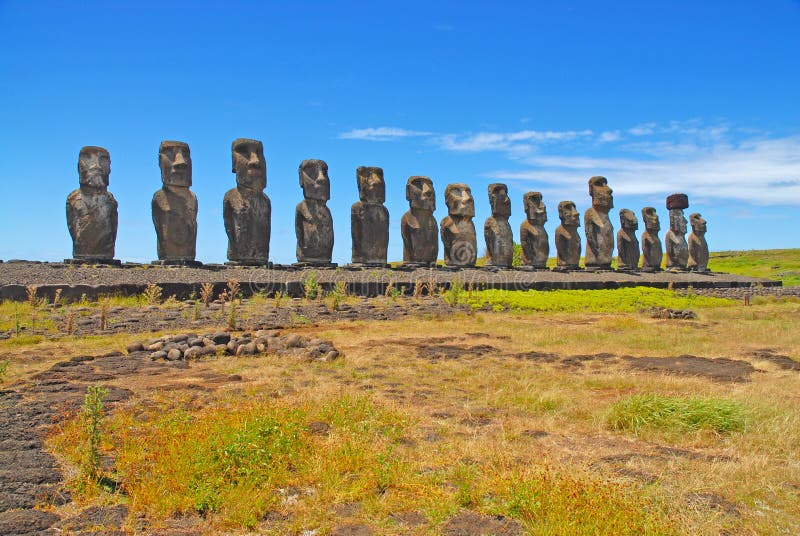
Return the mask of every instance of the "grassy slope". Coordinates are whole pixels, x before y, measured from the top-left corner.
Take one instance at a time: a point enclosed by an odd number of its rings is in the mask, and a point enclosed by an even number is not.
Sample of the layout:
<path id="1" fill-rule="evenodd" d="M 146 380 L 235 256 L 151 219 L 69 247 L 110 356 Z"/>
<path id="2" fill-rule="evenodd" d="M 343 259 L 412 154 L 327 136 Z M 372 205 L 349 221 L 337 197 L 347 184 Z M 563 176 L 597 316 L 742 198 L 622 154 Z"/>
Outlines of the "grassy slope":
<path id="1" fill-rule="evenodd" d="M 776 249 L 774 250 L 758 250 L 711 252 L 710 270 L 757 277 L 762 277 L 781 280 L 785 286 L 800 286 L 800 249 Z"/>

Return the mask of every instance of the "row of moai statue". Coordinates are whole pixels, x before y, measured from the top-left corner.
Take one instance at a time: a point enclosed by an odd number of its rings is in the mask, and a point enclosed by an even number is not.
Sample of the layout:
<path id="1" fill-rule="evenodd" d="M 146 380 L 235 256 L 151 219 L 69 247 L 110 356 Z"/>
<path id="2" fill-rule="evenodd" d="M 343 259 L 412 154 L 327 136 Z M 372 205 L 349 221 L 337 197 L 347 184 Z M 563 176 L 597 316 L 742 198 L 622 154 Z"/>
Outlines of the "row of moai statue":
<path id="1" fill-rule="evenodd" d="M 474 201 L 470 188 L 464 183 L 449 184 L 444 191 L 448 214 L 438 225 L 432 213 L 436 209 L 434 186 L 429 176 L 411 176 L 406 183 L 406 197 L 411 208 L 402 216 L 403 266 L 408 268 L 435 266 L 439 252 L 439 237 L 444 245 L 444 265 L 457 268 L 476 266 L 478 248 L 474 222 Z M 261 141 L 239 138 L 232 143 L 232 172 L 236 174 L 236 187 L 226 192 L 223 202 L 224 225 L 228 236 L 228 264 L 259 266 L 268 265 L 272 206 L 266 194 L 266 165 Z M 66 262 L 119 264 L 114 258 L 118 218 L 116 201 L 109 191 L 110 155 L 104 147 L 88 146 L 80 150 L 78 166 L 81 187 L 67 196 L 67 220 L 73 243 L 73 257 Z M 178 141 L 163 141 L 158 151 L 163 186 L 152 199 L 152 215 L 157 237 L 158 260 L 153 264 L 170 265 L 200 265 L 195 261 L 198 202 L 192 190 L 192 171 L 189 145 Z M 304 199 L 296 207 L 297 266 L 336 266 L 331 262 L 334 237 L 331 213 L 326 203 L 331 198 L 327 164 L 321 160 L 304 160 L 299 167 L 299 177 Z M 381 167 L 359 167 L 356 172 L 360 199 L 351 208 L 352 264 L 364 267 L 386 267 L 390 217 L 385 203 L 385 182 Z M 690 215 L 692 232 L 687 243 L 684 209 L 688 208 L 688 197 L 682 193 L 667 197 L 671 225 L 665 239 L 668 270 L 708 271 L 708 247 L 705 239 L 706 223 L 699 213 Z M 663 255 L 658 214 L 653 206 L 641 209 L 646 229 L 641 240 L 641 266 L 636 214 L 626 208 L 620 211 L 621 228 L 616 237 L 619 270 L 660 271 Z M 604 177 L 592 177 L 588 184 L 593 206 L 585 212 L 586 253 L 585 269 L 611 270 L 615 234 L 608 214 L 613 206 L 612 191 Z M 492 215 L 485 222 L 486 265 L 492 269 L 511 268 L 514 254 L 513 234 L 509 222 L 511 205 L 506 184 L 489 184 L 488 192 Z M 520 227 L 521 269 L 544 271 L 549 254 L 549 238 L 544 226 L 548 215 L 540 192 L 528 192 L 523 197 L 526 219 Z M 557 206 L 561 223 L 555 235 L 558 271 L 580 270 L 581 242 L 578 232 L 579 214 L 573 201 L 563 201 Z"/>

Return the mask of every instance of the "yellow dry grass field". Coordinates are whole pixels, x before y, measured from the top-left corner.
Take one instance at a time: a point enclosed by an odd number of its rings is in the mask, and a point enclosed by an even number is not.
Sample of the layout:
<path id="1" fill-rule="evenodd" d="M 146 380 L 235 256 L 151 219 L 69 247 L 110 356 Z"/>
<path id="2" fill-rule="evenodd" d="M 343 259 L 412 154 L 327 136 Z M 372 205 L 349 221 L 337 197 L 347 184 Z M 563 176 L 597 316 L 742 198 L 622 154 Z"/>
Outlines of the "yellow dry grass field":
<path id="1" fill-rule="evenodd" d="M 275 355 L 205 358 L 169 376 L 128 378 L 118 385 L 134 391 L 132 399 L 106 407 L 99 438 L 99 455 L 110 462 L 105 476 L 120 485 L 110 490 L 82 474 L 87 436 L 85 423 L 79 416 L 54 428 L 47 442 L 70 478 L 74 502 L 60 509 L 73 509 L 95 504 L 127 504 L 131 511 L 126 528 L 134 534 L 141 518 L 169 533 L 188 526 L 202 534 L 456 534 L 448 523 L 464 511 L 506 522 L 522 534 L 798 534 L 800 525 L 800 370 L 800 304 L 789 299 L 747 306 L 736 302 L 698 307 L 694 320 L 664 320 L 643 311 L 617 313 L 460 310 L 450 315 L 413 317 L 387 321 L 356 321 L 300 326 L 287 330 L 331 340 L 342 355 L 334 362 L 308 362 Z M 0 359 L 10 361 L 5 382 L 20 381 L 50 360 L 82 353 L 123 347 L 138 336 L 129 334 L 80 340 L 72 339 L 0 348 Z"/>

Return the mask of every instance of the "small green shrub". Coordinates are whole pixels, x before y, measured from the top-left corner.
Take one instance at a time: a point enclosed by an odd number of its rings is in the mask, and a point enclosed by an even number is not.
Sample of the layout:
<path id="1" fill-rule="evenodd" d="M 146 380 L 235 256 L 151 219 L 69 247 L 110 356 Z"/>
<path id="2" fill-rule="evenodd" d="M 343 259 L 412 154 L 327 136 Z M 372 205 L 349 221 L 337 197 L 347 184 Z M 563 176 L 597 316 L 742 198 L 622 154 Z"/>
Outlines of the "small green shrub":
<path id="1" fill-rule="evenodd" d="M 449 289 L 442 294 L 442 296 L 447 303 L 452 307 L 454 307 L 467 301 L 467 294 L 463 282 L 456 276 L 451 283 Z"/>
<path id="2" fill-rule="evenodd" d="M 10 362 L 11 361 L 5 360 L 1 361 L 0 362 L 0 383 L 2 383 L 5 379 L 5 375 L 8 369 L 8 366 Z"/>
<path id="3" fill-rule="evenodd" d="M 669 397 L 656 394 L 644 394 L 625 397 L 612 405 L 607 418 L 607 423 L 611 429 L 632 432 L 636 434 L 646 430 L 679 433 L 707 430 L 722 434 L 745 430 L 746 419 L 744 406 L 734 401 L 714 398 L 682 397 Z"/>
<path id="4" fill-rule="evenodd" d="M 311 300 L 316 299 L 320 291 L 319 278 L 317 272 L 313 271 L 306 276 L 303 282 L 304 294 L 306 299 Z"/>
<path id="5" fill-rule="evenodd" d="M 85 432 L 86 440 L 83 459 L 82 469 L 87 479 L 97 481 L 100 474 L 100 465 L 99 452 L 102 430 L 102 423 L 104 419 L 104 401 L 108 393 L 107 389 L 98 385 L 88 386 L 81 412 L 81 421 Z"/>

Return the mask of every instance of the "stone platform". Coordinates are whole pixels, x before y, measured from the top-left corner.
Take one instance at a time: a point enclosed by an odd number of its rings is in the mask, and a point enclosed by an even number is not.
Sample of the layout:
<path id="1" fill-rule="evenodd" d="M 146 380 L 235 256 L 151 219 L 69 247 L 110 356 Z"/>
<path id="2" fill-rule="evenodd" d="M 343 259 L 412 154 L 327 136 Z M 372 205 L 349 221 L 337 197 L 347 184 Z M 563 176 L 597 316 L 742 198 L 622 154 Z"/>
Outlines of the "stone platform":
<path id="1" fill-rule="evenodd" d="M 406 294 L 412 294 L 416 282 L 431 283 L 447 288 L 457 277 L 466 287 L 471 283 L 474 289 L 539 290 L 570 289 L 609 289 L 640 286 L 681 289 L 691 287 L 698 289 L 755 287 L 780 287 L 780 281 L 721 273 L 659 272 L 655 273 L 607 271 L 603 272 L 576 271 L 570 272 L 469 269 L 457 270 L 438 268 L 422 268 L 410 271 L 375 268 L 356 270 L 339 268 L 235 267 L 220 265 L 206 265 L 202 267 L 167 267 L 124 263 L 121 267 L 74 265 L 24 261 L 0 262 L 0 299 L 27 300 L 27 286 L 37 286 L 37 296 L 51 298 L 61 288 L 61 296 L 68 300 L 79 300 L 84 294 L 89 300 L 101 295 L 139 295 L 149 283 L 162 287 L 162 295 L 183 299 L 199 294 L 201 283 L 213 283 L 216 292 L 223 291 L 231 280 L 238 280 L 244 297 L 260 292 L 270 294 L 278 291 L 293 297 L 303 297 L 304 282 L 314 277 L 323 289 L 330 290 L 339 281 L 347 282 L 348 293 L 365 296 L 384 295 L 389 284 Z"/>

